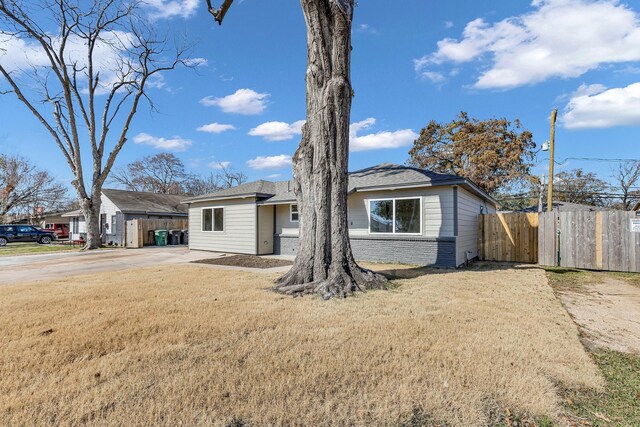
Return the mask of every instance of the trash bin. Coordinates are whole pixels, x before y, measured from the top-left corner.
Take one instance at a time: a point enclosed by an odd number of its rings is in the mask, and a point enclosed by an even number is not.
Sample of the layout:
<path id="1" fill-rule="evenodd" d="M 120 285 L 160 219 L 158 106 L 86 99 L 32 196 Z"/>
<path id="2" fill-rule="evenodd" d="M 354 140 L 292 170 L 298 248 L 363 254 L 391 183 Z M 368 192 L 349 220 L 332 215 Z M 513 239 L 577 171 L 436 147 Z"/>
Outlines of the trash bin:
<path id="1" fill-rule="evenodd" d="M 166 246 L 167 244 L 167 238 L 168 234 L 167 230 L 156 230 L 155 233 L 156 246 Z"/>
<path id="2" fill-rule="evenodd" d="M 151 243 L 155 245 L 156 243 L 155 234 L 155 230 L 149 230 L 148 233 L 147 240 L 151 242 Z"/>
<path id="3" fill-rule="evenodd" d="M 188 229 L 183 229 L 182 232 L 182 244 L 187 245 L 188 245 Z"/>
<path id="4" fill-rule="evenodd" d="M 179 245 L 180 243 L 182 231 L 178 229 L 172 229 L 174 230 L 169 230 L 169 242 L 167 242 L 171 245 Z"/>

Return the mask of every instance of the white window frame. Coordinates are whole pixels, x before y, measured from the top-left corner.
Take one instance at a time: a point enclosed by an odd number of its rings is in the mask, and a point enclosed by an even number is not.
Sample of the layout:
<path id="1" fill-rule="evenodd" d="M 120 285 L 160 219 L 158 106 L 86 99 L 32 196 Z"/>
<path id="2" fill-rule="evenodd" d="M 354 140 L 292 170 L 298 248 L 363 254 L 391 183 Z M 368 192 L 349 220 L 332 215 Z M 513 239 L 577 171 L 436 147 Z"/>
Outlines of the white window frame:
<path id="1" fill-rule="evenodd" d="M 298 204 L 296 203 L 297 204 L 290 204 L 290 222 L 294 223 L 298 223 L 299 221 L 299 215 L 300 213 L 298 209 Z M 295 212 L 298 216 L 298 219 L 294 220 L 293 217 L 294 211 L 293 213 L 293 206 L 295 205 L 296 207 L 296 212 Z"/>
<path id="2" fill-rule="evenodd" d="M 419 196 L 412 196 L 408 197 L 386 198 L 366 199 L 366 206 L 368 222 L 368 235 L 385 235 L 408 236 L 419 236 L 423 235 L 424 220 L 423 215 L 424 215 L 423 206 L 423 197 Z M 420 218 L 420 233 L 408 233 L 396 232 L 396 200 L 419 200 L 420 208 L 419 206 Z M 393 232 L 371 232 L 371 202 L 378 202 L 381 201 L 393 201 L 392 214 L 392 222 Z"/>
<path id="3" fill-rule="evenodd" d="M 216 233 L 220 234 L 225 233 L 226 228 L 225 225 L 225 206 L 212 206 L 210 207 L 202 207 L 201 210 L 201 221 L 200 219 L 201 232 L 206 233 Z M 215 231 L 215 216 L 213 210 L 222 208 L 223 212 L 223 222 L 221 231 Z M 212 230 L 204 230 L 204 217 L 203 210 L 212 210 Z"/>
<path id="4" fill-rule="evenodd" d="M 111 215 L 110 228 L 112 229 L 110 229 L 108 234 L 116 235 L 117 221 L 117 216 L 115 215 Z"/>

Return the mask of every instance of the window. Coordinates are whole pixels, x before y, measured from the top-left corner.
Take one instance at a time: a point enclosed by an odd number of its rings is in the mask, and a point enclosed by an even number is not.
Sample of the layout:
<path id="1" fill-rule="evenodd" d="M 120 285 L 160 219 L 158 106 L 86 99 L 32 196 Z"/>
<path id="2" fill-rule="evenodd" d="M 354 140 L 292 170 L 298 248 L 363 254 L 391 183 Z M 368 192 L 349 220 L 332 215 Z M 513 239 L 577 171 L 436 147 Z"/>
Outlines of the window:
<path id="1" fill-rule="evenodd" d="M 116 215 L 112 215 L 111 218 L 111 227 L 110 234 L 116 234 L 116 229 L 117 217 Z"/>
<path id="2" fill-rule="evenodd" d="M 202 209 L 202 231 L 213 231 L 220 232 L 224 231 L 224 208 L 220 207 L 221 208 L 206 208 Z"/>
<path id="3" fill-rule="evenodd" d="M 74 234 L 78 234 L 79 232 L 79 218 L 75 217 L 73 217 L 72 220 L 72 233 Z"/>
<path id="4" fill-rule="evenodd" d="M 421 225 L 421 198 L 408 198 L 404 199 L 395 199 L 369 200 L 369 233 L 411 234 L 421 234 L 422 230 Z"/>
<path id="5" fill-rule="evenodd" d="M 297 222 L 299 221 L 299 217 L 298 206 L 297 204 L 291 204 L 290 207 L 290 221 L 293 222 Z"/>

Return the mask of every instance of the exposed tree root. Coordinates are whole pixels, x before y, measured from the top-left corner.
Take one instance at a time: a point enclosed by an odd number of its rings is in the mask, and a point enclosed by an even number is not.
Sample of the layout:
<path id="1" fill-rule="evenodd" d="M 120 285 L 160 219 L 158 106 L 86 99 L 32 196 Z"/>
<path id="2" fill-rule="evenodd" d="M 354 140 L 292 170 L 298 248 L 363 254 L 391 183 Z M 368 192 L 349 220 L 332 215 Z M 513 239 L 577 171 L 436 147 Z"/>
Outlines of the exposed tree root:
<path id="1" fill-rule="evenodd" d="M 282 277 L 277 280 L 275 285 L 272 289 L 277 292 L 294 296 L 312 294 L 317 294 L 326 300 L 335 297 L 344 298 L 357 292 L 373 289 L 386 289 L 388 285 L 388 281 L 385 277 L 370 270 L 362 268 L 354 262 L 348 264 L 347 269 L 342 266 L 335 268 L 329 268 L 326 279 L 310 281 L 304 279 L 310 276 L 307 272 L 295 267 Z"/>

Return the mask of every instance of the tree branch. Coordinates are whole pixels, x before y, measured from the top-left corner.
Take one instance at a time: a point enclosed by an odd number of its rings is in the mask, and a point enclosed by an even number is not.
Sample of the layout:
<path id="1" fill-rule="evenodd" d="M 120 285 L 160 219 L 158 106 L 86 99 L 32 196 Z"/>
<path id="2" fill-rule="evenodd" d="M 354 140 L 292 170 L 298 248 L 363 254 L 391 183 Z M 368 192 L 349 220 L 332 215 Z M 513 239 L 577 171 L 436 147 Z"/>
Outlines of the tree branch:
<path id="1" fill-rule="evenodd" d="M 213 16 L 216 22 L 221 26 L 226 14 L 233 2 L 233 0 L 224 0 L 224 1 L 220 8 L 216 9 L 211 5 L 211 0 L 207 0 L 207 5 L 209 13 Z"/>

